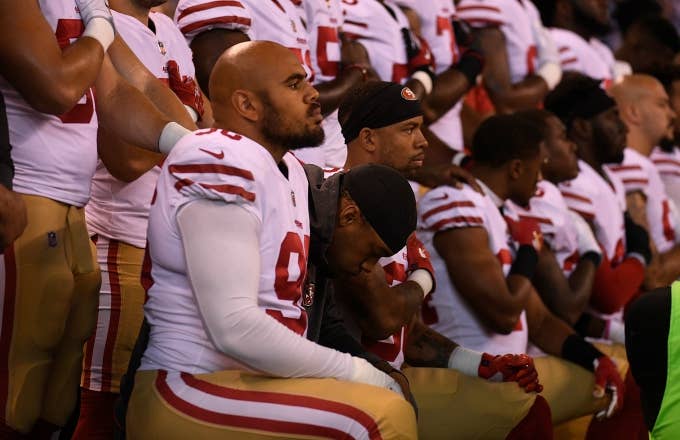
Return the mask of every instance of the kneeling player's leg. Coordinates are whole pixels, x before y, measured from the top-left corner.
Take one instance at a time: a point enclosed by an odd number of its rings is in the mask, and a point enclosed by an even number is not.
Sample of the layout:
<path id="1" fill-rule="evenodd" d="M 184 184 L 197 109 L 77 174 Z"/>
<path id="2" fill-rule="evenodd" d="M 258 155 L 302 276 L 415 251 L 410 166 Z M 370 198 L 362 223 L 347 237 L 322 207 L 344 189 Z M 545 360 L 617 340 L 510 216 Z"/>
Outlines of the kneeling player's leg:
<path id="1" fill-rule="evenodd" d="M 538 372 L 540 381 L 544 387 L 542 394 L 549 404 L 552 412 L 553 421 L 555 424 L 586 415 L 595 413 L 607 407 L 608 403 L 607 397 L 597 399 L 593 397 L 594 381 L 594 374 L 571 362 L 552 356 L 542 356 L 533 358 Z M 615 359 L 618 365 L 627 365 L 624 360 Z"/>
<path id="2" fill-rule="evenodd" d="M 50 372 L 53 366 L 54 355 L 64 333 L 73 293 L 73 277 L 67 257 L 66 242 L 67 229 L 66 224 L 68 206 L 42 197 L 22 195 L 27 209 L 28 223 L 27 228 L 5 253 L 5 278 L 2 308 L 2 326 L 0 333 L 0 403 L 2 422 L 10 428 L 23 433 L 30 432 L 40 415 Z"/>
<path id="3" fill-rule="evenodd" d="M 143 317 L 143 305 L 145 293 L 140 281 L 144 250 L 115 240 L 111 240 L 99 236 L 96 240 L 97 258 L 102 274 L 102 284 L 99 294 L 99 307 L 95 332 L 88 340 L 85 346 L 83 368 L 81 379 L 81 412 L 73 439 L 113 438 L 114 422 L 113 417 L 115 401 L 120 390 L 120 381 L 127 368 Z"/>
<path id="4" fill-rule="evenodd" d="M 415 439 L 417 435 L 415 415 L 409 403 L 396 393 L 372 386 L 329 379 L 275 379 L 233 371 L 226 371 L 197 375 L 182 373 L 169 373 L 162 371 L 138 371 L 127 415 L 127 435 L 130 440 L 154 438 L 175 439 L 198 438 L 206 439 L 237 438 L 247 440 L 281 437 L 298 438 Z"/>
<path id="5" fill-rule="evenodd" d="M 82 367 L 83 345 L 93 332 L 95 326 L 98 294 L 100 285 L 100 273 L 95 257 L 95 249 L 87 233 L 83 208 L 70 207 L 67 219 L 68 234 L 67 251 L 68 260 L 72 269 L 74 282 L 72 299 L 63 336 L 57 349 L 47 385 L 46 394 L 41 415 L 42 419 L 62 427 L 67 421 L 76 404 Z"/>
<path id="6" fill-rule="evenodd" d="M 409 380 L 411 388 L 419 408 L 418 430 L 420 438 L 427 439 L 471 438 L 504 439 L 529 413 L 536 400 L 536 393 L 526 393 L 515 383 L 495 383 L 461 374 L 453 370 L 438 368 L 405 368 L 404 371 Z M 526 422 L 536 426 L 548 426 L 548 432 L 552 430 L 549 409 L 541 414 L 547 414 L 548 419 L 542 423 L 536 423 L 532 420 Z M 532 417 L 541 418 L 540 413 Z"/>

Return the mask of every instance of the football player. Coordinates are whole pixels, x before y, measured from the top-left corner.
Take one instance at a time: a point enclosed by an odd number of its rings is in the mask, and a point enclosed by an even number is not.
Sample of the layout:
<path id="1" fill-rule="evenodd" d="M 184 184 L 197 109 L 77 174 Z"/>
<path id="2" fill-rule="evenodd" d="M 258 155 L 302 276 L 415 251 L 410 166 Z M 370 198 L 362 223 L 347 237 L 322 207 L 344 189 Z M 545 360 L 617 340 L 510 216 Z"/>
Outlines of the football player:
<path id="1" fill-rule="evenodd" d="M 28 226 L 5 252 L 2 293 L 3 302 L 1 339 L 5 342 L 1 351 L 0 403 L 2 436 L 9 439 L 20 434 L 46 435 L 65 423 L 75 404 L 84 341 L 91 335 L 94 324 L 100 277 L 86 229 L 83 208 L 89 197 L 90 181 L 96 166 L 96 134 L 99 121 L 127 141 L 155 151 L 168 151 L 188 130 L 168 118 L 175 118 L 188 127 L 195 127 L 179 100 L 144 68 L 115 34 L 111 14 L 103 0 L 25 2 L 8 0 L 0 3 L 0 22 L 3 36 L 0 51 L 2 80 L 0 86 L 7 108 L 12 155 L 16 169 L 13 184 L 27 206 Z"/>
<path id="2" fill-rule="evenodd" d="M 299 145 L 320 145 L 324 137 L 318 94 L 306 79 L 305 71 L 291 50 L 272 42 L 245 42 L 228 49 L 216 62 L 209 85 L 216 127 L 186 137 L 164 163 L 150 211 L 148 236 L 152 283 L 144 311 L 150 326 L 150 338 L 135 380 L 126 423 L 131 438 L 158 436 L 165 438 L 244 436 L 338 436 L 345 432 L 356 437 L 408 438 L 415 436 L 415 415 L 396 382 L 363 359 L 323 347 L 304 338 L 309 322 L 301 301 L 309 244 L 308 183 L 301 163 L 287 151 Z M 357 252 L 345 253 L 335 268 L 342 273 L 360 271 L 404 242 L 414 225 L 408 214 L 415 204 L 406 181 L 395 173 L 372 169 L 377 178 L 387 183 L 389 190 L 412 197 L 392 209 L 396 222 L 378 231 L 364 218 L 366 182 L 356 175 L 344 177 L 342 220 L 348 230 L 361 233 Z"/>
<path id="3" fill-rule="evenodd" d="M 144 290 L 140 282 L 146 237 L 148 209 L 164 155 L 145 151 L 119 141 L 107 130 L 99 128 L 99 160 L 92 182 L 90 200 L 85 209 L 88 230 L 97 248 L 97 258 L 102 275 L 96 330 L 86 344 L 81 382 L 81 406 L 79 420 L 73 439 L 113 438 L 113 406 L 118 395 L 121 376 L 126 370 L 143 317 Z M 195 81 L 191 52 L 184 38 L 171 19 L 160 13 L 149 13 L 150 7 L 163 2 L 140 0 L 112 0 L 110 4 L 117 31 L 133 52 L 154 76 L 169 86 L 185 105 L 192 118 L 203 124 L 212 122 L 210 109 Z"/>

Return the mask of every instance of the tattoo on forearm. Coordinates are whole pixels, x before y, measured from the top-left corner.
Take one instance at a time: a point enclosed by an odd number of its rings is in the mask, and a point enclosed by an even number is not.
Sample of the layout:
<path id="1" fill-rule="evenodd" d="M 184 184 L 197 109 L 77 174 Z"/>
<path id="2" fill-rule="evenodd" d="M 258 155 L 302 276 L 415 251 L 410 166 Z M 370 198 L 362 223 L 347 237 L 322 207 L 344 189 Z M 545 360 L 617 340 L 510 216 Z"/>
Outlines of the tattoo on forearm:
<path id="1" fill-rule="evenodd" d="M 405 358 L 408 364 L 417 367 L 424 367 L 447 368 L 449 357 L 457 344 L 430 328 L 423 325 L 416 325 L 410 332 L 405 350 Z"/>

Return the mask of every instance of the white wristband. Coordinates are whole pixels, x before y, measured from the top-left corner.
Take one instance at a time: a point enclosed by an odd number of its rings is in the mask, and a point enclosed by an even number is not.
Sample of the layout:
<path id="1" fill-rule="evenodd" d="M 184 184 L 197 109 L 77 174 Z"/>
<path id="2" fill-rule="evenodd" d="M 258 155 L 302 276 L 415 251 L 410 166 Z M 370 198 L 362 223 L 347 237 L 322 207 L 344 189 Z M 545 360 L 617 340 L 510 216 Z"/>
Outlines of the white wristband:
<path id="1" fill-rule="evenodd" d="M 164 127 L 159 137 L 158 144 L 158 149 L 161 153 L 168 154 L 179 140 L 186 135 L 190 133 L 190 131 L 176 122 L 169 122 Z"/>
<path id="2" fill-rule="evenodd" d="M 197 112 L 191 107 L 187 105 L 184 105 L 185 108 L 189 114 L 193 122 L 197 122 L 199 118 L 198 116 L 199 116 Z"/>
<path id="3" fill-rule="evenodd" d="M 114 29 L 110 21 L 102 17 L 94 17 L 88 22 L 82 36 L 85 37 L 95 38 L 102 46 L 105 53 L 113 41 L 115 37 Z"/>
<path id="4" fill-rule="evenodd" d="M 448 368 L 458 371 L 469 376 L 478 377 L 479 368 L 482 358 L 482 353 L 467 349 L 461 346 L 457 346 L 453 351 L 448 361 Z"/>
<path id="5" fill-rule="evenodd" d="M 610 340 L 613 342 L 625 345 L 625 325 L 621 322 L 613 320 L 608 320 L 606 325 L 605 338 Z"/>
<path id="6" fill-rule="evenodd" d="M 536 73 L 543 78 L 546 82 L 550 90 L 553 90 L 559 83 L 562 77 L 562 71 L 561 66 L 553 62 L 546 62 L 540 67 Z"/>
<path id="7" fill-rule="evenodd" d="M 418 284 L 422 288 L 424 299 L 430 293 L 433 287 L 433 281 L 432 276 L 428 270 L 422 269 L 417 269 L 408 276 L 407 281 L 412 281 Z"/>
<path id="8" fill-rule="evenodd" d="M 379 370 L 363 358 L 352 357 L 352 372 L 349 380 L 352 382 L 362 383 L 389 389 L 399 394 L 403 397 L 403 393 L 401 388 L 395 380 L 384 372 Z"/>
<path id="9" fill-rule="evenodd" d="M 426 72 L 419 70 L 412 74 L 410 78 L 417 80 L 422 84 L 426 94 L 430 94 L 433 88 L 433 82 L 430 76 Z"/>

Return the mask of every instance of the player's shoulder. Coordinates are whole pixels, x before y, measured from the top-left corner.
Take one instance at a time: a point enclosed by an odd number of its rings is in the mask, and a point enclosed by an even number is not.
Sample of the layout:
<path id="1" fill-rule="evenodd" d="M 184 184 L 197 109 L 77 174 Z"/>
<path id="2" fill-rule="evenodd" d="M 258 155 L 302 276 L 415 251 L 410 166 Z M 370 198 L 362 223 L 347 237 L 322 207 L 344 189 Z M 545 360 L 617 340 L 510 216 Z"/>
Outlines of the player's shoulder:
<path id="1" fill-rule="evenodd" d="M 203 32 L 214 29 L 226 29 L 246 32 L 250 29 L 252 22 L 252 15 L 249 8 L 245 2 L 240 0 L 221 1 L 203 0 L 180 0 L 176 9 L 174 20 L 182 33 L 189 39 L 190 39 Z"/>
<path id="2" fill-rule="evenodd" d="M 440 186 L 429 191 L 419 200 L 418 209 L 420 227 L 427 230 L 440 231 L 453 228 L 474 227 L 482 226 L 485 222 L 486 213 L 489 209 L 491 203 L 486 196 L 479 193 L 467 185 L 463 185 L 460 189 L 449 186 Z"/>
<path id="3" fill-rule="evenodd" d="M 650 159 L 630 148 L 626 148 L 624 154 L 624 159 L 621 164 L 609 165 L 606 167 L 615 174 L 620 177 L 629 192 L 634 188 L 640 189 L 648 184 L 650 175 L 655 168 Z"/>
<path id="4" fill-rule="evenodd" d="M 464 20 L 473 26 L 479 27 L 495 25 L 499 26 L 511 22 L 513 16 L 517 13 L 518 7 L 522 6 L 515 0 L 463 0 L 456 6 L 456 13 L 458 17 Z"/>

